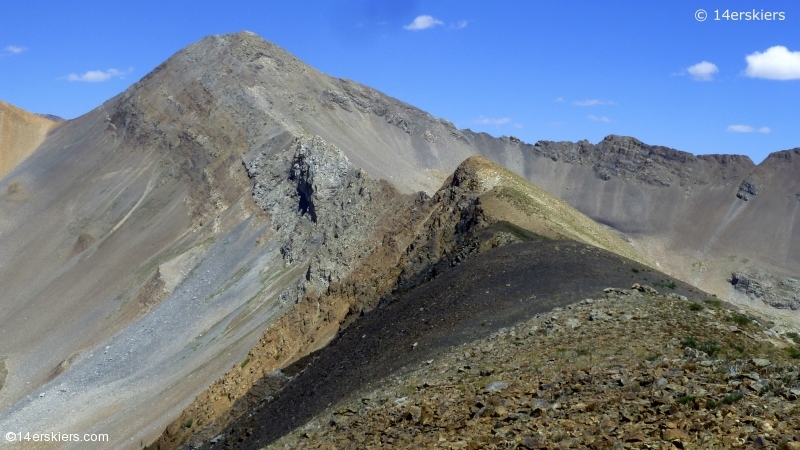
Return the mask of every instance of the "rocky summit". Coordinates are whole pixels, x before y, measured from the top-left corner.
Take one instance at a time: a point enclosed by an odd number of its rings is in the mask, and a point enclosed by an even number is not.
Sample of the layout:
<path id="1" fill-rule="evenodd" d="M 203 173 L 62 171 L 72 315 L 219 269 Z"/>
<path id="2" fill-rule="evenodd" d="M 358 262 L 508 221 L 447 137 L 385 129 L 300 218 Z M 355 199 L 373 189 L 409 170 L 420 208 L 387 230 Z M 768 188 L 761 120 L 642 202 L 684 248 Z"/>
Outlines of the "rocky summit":
<path id="1" fill-rule="evenodd" d="M 0 330 L 0 429 L 73 430 L 110 435 L 110 448 L 256 448 L 264 445 L 441 447 L 670 446 L 795 446 L 798 315 L 800 149 L 775 152 L 759 165 L 739 155 L 695 155 L 614 135 L 599 142 L 528 142 L 464 130 L 360 83 L 327 76 L 251 32 L 206 37 L 180 51 L 122 93 L 75 120 L 56 121 L 0 103 Z"/>

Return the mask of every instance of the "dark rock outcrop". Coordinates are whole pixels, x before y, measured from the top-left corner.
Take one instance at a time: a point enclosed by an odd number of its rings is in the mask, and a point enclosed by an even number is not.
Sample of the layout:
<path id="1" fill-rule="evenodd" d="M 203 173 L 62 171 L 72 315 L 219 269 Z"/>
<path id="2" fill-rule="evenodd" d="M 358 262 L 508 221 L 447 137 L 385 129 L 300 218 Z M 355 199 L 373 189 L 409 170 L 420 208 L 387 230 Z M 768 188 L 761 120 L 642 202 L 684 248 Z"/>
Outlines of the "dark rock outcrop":
<path id="1" fill-rule="evenodd" d="M 736 197 L 744 201 L 749 201 L 751 197 L 759 194 L 763 188 L 763 184 L 759 183 L 759 181 L 756 177 L 752 177 L 745 180 L 739 185 L 739 189 L 736 195 Z"/>
<path id="2" fill-rule="evenodd" d="M 729 280 L 736 291 L 746 295 L 752 299 L 761 301 L 770 306 L 780 309 L 787 309 L 796 310 L 800 309 L 800 281 L 787 277 L 780 277 L 774 274 L 761 270 L 754 270 L 744 271 L 733 272 Z"/>

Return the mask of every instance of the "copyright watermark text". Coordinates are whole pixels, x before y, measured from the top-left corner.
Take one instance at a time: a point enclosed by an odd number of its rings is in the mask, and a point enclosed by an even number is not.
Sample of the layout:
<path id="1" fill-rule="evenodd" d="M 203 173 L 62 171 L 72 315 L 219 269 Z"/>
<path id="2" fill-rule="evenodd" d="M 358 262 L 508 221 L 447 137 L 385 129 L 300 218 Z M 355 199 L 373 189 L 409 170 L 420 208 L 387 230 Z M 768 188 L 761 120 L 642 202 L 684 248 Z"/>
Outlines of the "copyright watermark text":
<path id="1" fill-rule="evenodd" d="M 6 442 L 108 442 L 109 438 L 108 434 L 94 434 L 64 433 L 53 432 L 47 433 L 17 432 L 8 431 L 4 436 Z"/>
<path id="2" fill-rule="evenodd" d="M 731 21 L 736 22 L 741 21 L 745 22 L 774 21 L 785 21 L 787 17 L 785 11 L 769 11 L 753 9 L 744 11 L 724 9 L 726 10 L 717 9 L 709 12 L 703 9 L 697 9 L 694 14 L 695 19 L 701 23 L 709 19 L 716 21 Z"/>

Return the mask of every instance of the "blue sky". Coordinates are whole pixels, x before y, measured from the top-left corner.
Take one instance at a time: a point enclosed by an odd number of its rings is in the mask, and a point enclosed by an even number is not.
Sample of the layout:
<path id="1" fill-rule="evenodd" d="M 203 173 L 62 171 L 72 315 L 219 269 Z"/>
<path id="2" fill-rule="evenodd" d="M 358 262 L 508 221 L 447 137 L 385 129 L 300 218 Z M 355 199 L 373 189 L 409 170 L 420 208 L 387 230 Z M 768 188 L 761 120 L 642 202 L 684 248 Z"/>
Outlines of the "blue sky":
<path id="1" fill-rule="evenodd" d="M 284 2 L 272 1 L 162 1 L 114 2 L 109 0 L 72 2 L 0 2 L 0 99 L 30 111 L 75 118 L 127 88 L 175 52 L 206 35 L 250 30 L 281 46 L 324 73 L 364 83 L 463 127 L 496 135 L 514 135 L 530 143 L 539 140 L 600 140 L 608 134 L 630 135 L 647 142 L 696 153 L 745 153 L 758 163 L 770 152 L 800 146 L 800 2 L 756 0 L 709 0 L 662 2 L 640 1 L 428 1 L 356 0 Z M 763 20 L 724 20 L 723 12 L 754 12 Z M 783 12 L 783 20 L 765 20 L 762 12 Z M 701 8 L 709 14 L 701 23 L 694 14 Z"/>

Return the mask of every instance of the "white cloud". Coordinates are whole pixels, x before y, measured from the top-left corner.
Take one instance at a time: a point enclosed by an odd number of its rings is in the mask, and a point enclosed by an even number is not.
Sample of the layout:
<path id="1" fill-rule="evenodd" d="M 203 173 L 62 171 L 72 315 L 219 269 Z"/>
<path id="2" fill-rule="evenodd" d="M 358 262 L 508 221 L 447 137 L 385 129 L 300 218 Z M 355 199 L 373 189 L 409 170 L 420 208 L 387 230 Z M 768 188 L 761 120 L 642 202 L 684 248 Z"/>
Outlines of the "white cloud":
<path id="1" fill-rule="evenodd" d="M 125 71 L 120 71 L 120 70 L 112 68 L 106 71 L 88 71 L 82 74 L 70 74 L 62 78 L 72 82 L 76 81 L 85 82 L 101 82 L 106 81 L 114 77 L 116 77 L 124 79 L 124 76 L 132 72 L 132 68 Z"/>
<path id="2" fill-rule="evenodd" d="M 468 22 L 464 20 L 460 20 L 462 21 L 458 21 L 456 24 L 450 25 L 449 29 L 461 29 L 465 28 L 468 24 Z"/>
<path id="3" fill-rule="evenodd" d="M 748 125 L 729 125 L 726 130 L 727 132 L 744 133 L 762 133 L 764 134 L 771 133 L 771 129 L 767 127 L 756 128 Z"/>
<path id="4" fill-rule="evenodd" d="M 578 101 L 573 101 L 572 104 L 578 106 L 590 106 L 607 105 L 611 105 L 616 104 L 612 101 L 605 101 L 597 99 L 586 99 L 588 100 Z"/>
<path id="5" fill-rule="evenodd" d="M 506 117 L 502 118 L 488 118 L 481 116 L 477 119 L 473 121 L 478 124 L 489 125 L 494 125 L 499 126 L 510 122 L 512 120 Z"/>
<path id="6" fill-rule="evenodd" d="M 431 28 L 437 25 L 443 25 L 444 23 L 440 21 L 429 15 L 421 15 L 416 17 L 412 23 L 403 27 L 404 29 L 412 31 L 418 31 L 426 29 Z"/>
<path id="7" fill-rule="evenodd" d="M 745 57 L 748 65 L 744 73 L 749 77 L 776 80 L 791 80 L 800 79 L 800 51 L 791 52 L 785 46 L 773 46 L 762 53 L 757 51 Z"/>
<path id="8" fill-rule="evenodd" d="M 557 102 L 559 103 L 564 102 L 564 98 L 561 96 L 560 96 L 552 101 Z"/>
<path id="9" fill-rule="evenodd" d="M 605 116 L 602 116 L 588 115 L 587 118 L 593 121 L 597 121 L 607 123 L 613 122 L 607 117 Z"/>
<path id="10" fill-rule="evenodd" d="M 5 46 L 4 50 L 7 54 L 11 54 L 13 55 L 20 54 L 26 51 L 28 49 L 25 47 L 18 46 L 12 45 L 10 45 L 6 47 Z"/>
<path id="11" fill-rule="evenodd" d="M 715 73 L 719 72 L 718 67 L 714 64 L 707 61 L 703 61 L 691 66 L 686 69 L 689 74 L 697 81 L 712 81 Z"/>

